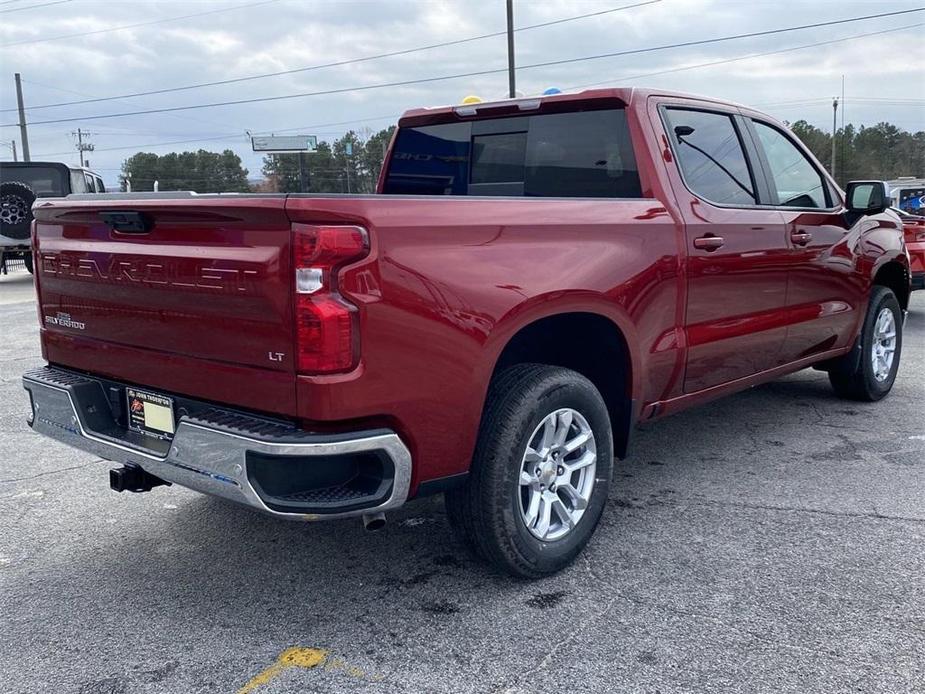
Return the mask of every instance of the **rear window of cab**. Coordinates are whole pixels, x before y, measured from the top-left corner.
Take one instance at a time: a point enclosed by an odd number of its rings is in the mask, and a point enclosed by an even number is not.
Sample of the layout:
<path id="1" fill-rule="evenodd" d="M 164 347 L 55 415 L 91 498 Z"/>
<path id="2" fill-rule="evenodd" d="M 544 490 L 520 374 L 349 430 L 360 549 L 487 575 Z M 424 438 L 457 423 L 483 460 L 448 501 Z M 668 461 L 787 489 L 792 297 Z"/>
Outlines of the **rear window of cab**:
<path id="1" fill-rule="evenodd" d="M 587 111 L 528 115 L 477 121 L 401 128 L 394 145 L 383 192 L 388 194 L 441 195 L 486 195 L 548 197 L 636 198 L 642 197 L 637 166 L 623 108 Z"/>

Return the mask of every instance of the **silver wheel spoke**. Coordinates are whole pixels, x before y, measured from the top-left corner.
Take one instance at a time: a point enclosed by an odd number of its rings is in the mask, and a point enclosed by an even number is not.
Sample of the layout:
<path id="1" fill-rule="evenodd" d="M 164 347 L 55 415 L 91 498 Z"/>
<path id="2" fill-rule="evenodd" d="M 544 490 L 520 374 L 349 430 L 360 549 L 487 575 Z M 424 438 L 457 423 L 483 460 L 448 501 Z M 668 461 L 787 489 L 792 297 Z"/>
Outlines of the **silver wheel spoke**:
<path id="1" fill-rule="evenodd" d="M 524 462 L 531 463 L 538 463 L 542 461 L 543 457 L 537 451 L 530 447 L 528 447 L 526 452 L 524 456 Z"/>
<path id="2" fill-rule="evenodd" d="M 528 527 L 534 526 L 538 516 L 541 497 L 541 493 L 533 493 L 530 497 L 529 507 L 527 509 L 525 513 L 525 520 Z"/>
<path id="3" fill-rule="evenodd" d="M 563 447 L 566 453 L 567 454 L 572 453 L 586 443 L 591 438 L 591 431 L 583 431 L 566 442 Z"/>
<path id="4" fill-rule="evenodd" d="M 557 498 L 551 502 L 551 506 L 562 523 L 570 529 L 572 529 L 575 524 L 570 513 L 563 503 L 560 498 Z"/>
<path id="5" fill-rule="evenodd" d="M 547 452 L 552 446 L 554 442 L 556 425 L 555 417 L 547 417 L 543 424 L 544 429 L 543 430 L 542 439 L 540 445 L 540 449 Z"/>
<path id="6" fill-rule="evenodd" d="M 568 498 L 573 510 L 584 510 L 587 506 L 587 502 L 570 483 L 566 485 L 561 485 L 557 488 Z"/>
<path id="7" fill-rule="evenodd" d="M 555 441 L 554 442 L 556 446 L 562 446 L 566 439 L 570 430 L 573 418 L 571 410 L 566 410 L 557 417 Z"/>
<path id="8" fill-rule="evenodd" d="M 596 462 L 596 453 L 589 451 L 574 461 L 569 461 L 565 463 L 566 469 L 571 472 L 574 472 L 593 464 Z"/>
<path id="9" fill-rule="evenodd" d="M 551 514 L 552 508 L 550 503 L 544 497 L 539 497 L 539 516 L 534 527 L 538 535 L 543 539 L 549 531 L 551 523 Z"/>
<path id="10" fill-rule="evenodd" d="M 525 471 L 521 471 L 520 476 L 520 484 L 525 486 L 532 485 L 535 480 L 535 478 L 531 475 Z"/>

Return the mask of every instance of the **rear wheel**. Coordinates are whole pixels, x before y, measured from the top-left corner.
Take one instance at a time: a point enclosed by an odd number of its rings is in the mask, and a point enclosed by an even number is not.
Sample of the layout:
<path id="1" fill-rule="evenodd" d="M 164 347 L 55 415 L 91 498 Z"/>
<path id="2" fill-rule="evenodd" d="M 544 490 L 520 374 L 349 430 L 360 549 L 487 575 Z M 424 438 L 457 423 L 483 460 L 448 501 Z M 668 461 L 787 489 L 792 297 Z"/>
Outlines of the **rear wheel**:
<path id="1" fill-rule="evenodd" d="M 30 274 L 34 274 L 33 257 L 31 251 L 23 253 L 23 262 L 26 269 Z"/>
<path id="2" fill-rule="evenodd" d="M 902 312 L 895 294 L 887 287 L 875 286 L 872 291 L 867 313 L 854 350 L 834 362 L 829 371 L 829 379 L 836 393 L 843 398 L 865 401 L 877 401 L 889 393 L 895 380 L 900 360 L 902 345 Z"/>
<path id="3" fill-rule="evenodd" d="M 477 554 L 501 570 L 519 577 L 535 578 L 553 573 L 567 566 L 585 546 L 596 528 L 608 495 L 613 463 L 612 437 L 607 407 L 594 385 L 579 373 L 558 367 L 524 364 L 506 369 L 492 381 L 467 485 L 446 493 L 447 513 L 457 533 Z"/>

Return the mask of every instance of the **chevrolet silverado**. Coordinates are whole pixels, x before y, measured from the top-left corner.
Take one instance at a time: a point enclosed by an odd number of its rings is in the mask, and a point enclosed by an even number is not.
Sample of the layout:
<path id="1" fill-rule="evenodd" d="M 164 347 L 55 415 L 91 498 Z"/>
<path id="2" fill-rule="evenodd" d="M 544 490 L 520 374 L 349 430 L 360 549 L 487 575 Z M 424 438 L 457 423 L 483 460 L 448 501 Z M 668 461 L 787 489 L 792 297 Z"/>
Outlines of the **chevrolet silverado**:
<path id="1" fill-rule="evenodd" d="M 411 110 L 401 117 L 374 195 L 199 195 L 187 193 L 77 195 L 35 202 L 34 249 L 42 351 L 48 366 L 25 373 L 33 430 L 113 462 L 111 488 L 139 492 L 172 482 L 283 518 L 309 520 L 361 516 L 371 528 L 384 523 L 383 513 L 426 494 L 444 493 L 449 521 L 470 549 L 503 571 L 527 578 L 564 568 L 585 546 L 599 521 L 612 483 L 614 460 L 626 457 L 634 426 L 810 366 L 827 372 L 836 394 L 874 402 L 890 392 L 900 360 L 904 312 L 910 295 L 909 258 L 883 182 L 858 180 L 842 191 L 786 126 L 753 109 L 713 99 L 641 89 L 601 89 L 576 93 Z"/>

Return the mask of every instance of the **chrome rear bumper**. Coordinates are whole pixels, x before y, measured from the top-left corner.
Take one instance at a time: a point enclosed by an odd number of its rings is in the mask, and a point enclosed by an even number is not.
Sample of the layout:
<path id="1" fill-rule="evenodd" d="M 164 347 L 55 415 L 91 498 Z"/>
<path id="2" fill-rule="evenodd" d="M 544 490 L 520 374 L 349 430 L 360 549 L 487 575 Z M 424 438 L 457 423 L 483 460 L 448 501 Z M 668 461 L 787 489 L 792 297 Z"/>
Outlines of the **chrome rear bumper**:
<path id="1" fill-rule="evenodd" d="M 411 455 L 396 433 L 385 429 L 345 434 L 311 434 L 277 422 L 237 412 L 204 406 L 207 410 L 180 417 L 172 441 L 146 442 L 145 437 L 120 426 L 102 381 L 63 369 L 47 367 L 25 373 L 22 383 L 31 396 L 32 414 L 29 424 L 37 432 L 110 461 L 138 466 L 160 479 L 255 508 L 278 517 L 311 520 L 356 516 L 398 508 L 407 500 L 411 476 Z M 348 464 L 359 456 L 373 456 L 381 461 L 384 472 L 375 494 L 345 496 L 345 491 L 330 487 L 289 495 L 283 503 L 260 487 L 260 465 L 276 465 L 285 475 L 286 465 L 300 465 L 305 472 L 315 466 Z"/>

